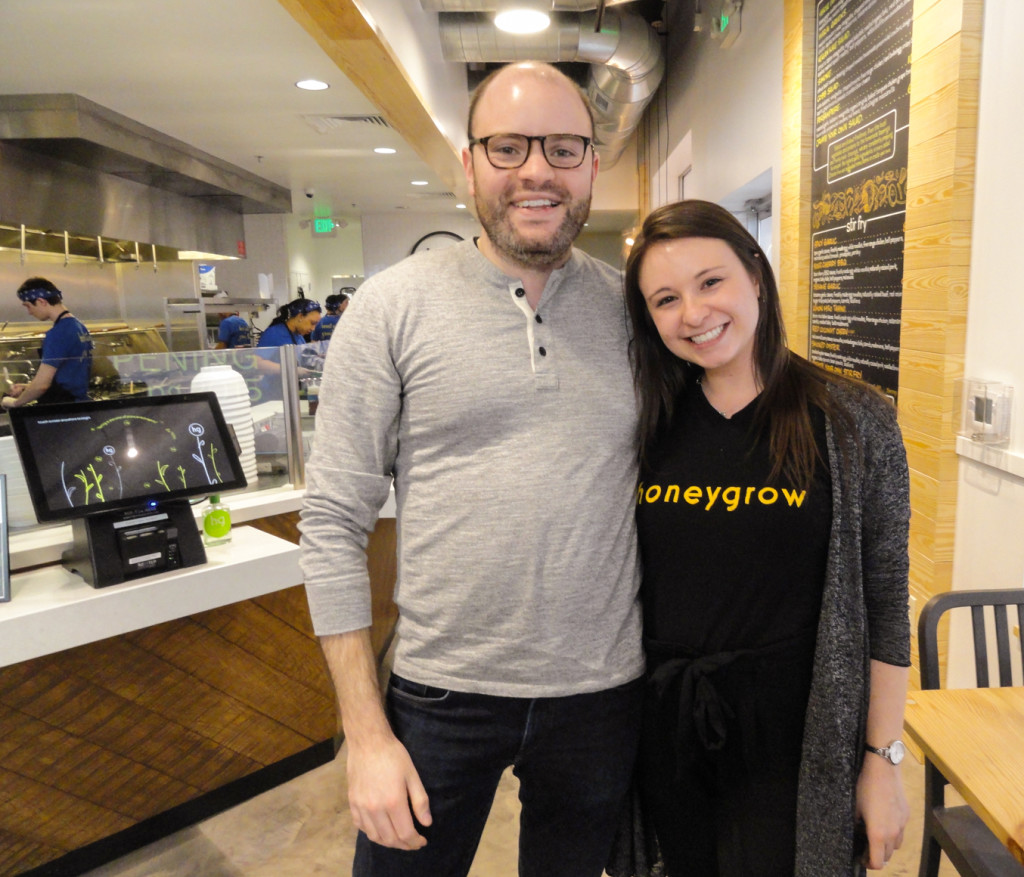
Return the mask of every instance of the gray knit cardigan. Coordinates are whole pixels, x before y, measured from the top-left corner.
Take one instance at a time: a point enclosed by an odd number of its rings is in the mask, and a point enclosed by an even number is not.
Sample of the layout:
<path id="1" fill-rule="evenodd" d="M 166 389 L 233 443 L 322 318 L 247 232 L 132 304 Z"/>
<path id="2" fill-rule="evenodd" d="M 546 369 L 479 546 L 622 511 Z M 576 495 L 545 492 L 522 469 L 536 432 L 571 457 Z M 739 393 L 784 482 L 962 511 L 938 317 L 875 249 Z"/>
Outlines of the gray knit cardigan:
<path id="1" fill-rule="evenodd" d="M 799 780 L 795 877 L 846 877 L 853 872 L 853 838 L 856 784 L 864 756 L 865 730 L 869 699 L 870 659 L 898 666 L 910 666 L 910 631 L 908 608 L 909 477 L 904 446 L 893 407 L 879 394 L 862 388 L 835 384 L 831 392 L 852 417 L 858 432 L 841 443 L 831 422 L 827 423 L 827 440 L 833 492 L 833 516 Z"/>
<path id="2" fill-rule="evenodd" d="M 864 872 L 853 859 L 856 783 L 863 762 L 871 659 L 898 666 L 909 666 L 908 570 L 909 480 L 905 451 L 893 407 L 880 395 L 862 386 L 842 384 L 829 386 L 838 404 L 849 413 L 856 434 L 841 436 L 830 419 L 825 425 L 832 483 L 833 513 L 813 673 L 805 726 L 797 812 L 795 877 L 847 877 Z M 607 871 L 613 877 L 664 877 L 665 871 L 637 792 L 634 787 L 614 844 Z"/>

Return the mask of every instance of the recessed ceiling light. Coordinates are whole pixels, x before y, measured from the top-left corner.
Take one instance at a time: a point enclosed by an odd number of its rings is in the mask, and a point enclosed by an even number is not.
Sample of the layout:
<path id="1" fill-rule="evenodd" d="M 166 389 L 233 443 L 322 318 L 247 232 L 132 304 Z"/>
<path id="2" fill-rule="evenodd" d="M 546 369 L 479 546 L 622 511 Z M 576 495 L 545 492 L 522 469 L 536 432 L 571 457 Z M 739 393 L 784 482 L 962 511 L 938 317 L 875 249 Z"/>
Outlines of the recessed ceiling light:
<path id="1" fill-rule="evenodd" d="M 458 209 L 466 209 L 466 205 L 463 203 L 458 203 L 454 206 Z"/>
<path id="2" fill-rule="evenodd" d="M 424 186 L 428 185 L 428 181 L 419 180 L 415 180 L 410 183 L 415 186 Z"/>
<path id="3" fill-rule="evenodd" d="M 378 154 L 396 154 L 396 149 L 388 147 L 376 147 L 373 151 Z"/>
<path id="4" fill-rule="evenodd" d="M 315 91 L 328 89 L 329 85 L 325 82 L 314 79 L 305 79 L 295 83 L 297 87 L 301 89 Z"/>
<path id="5" fill-rule="evenodd" d="M 519 34 L 529 34 L 541 32 L 550 26 L 550 16 L 546 13 L 537 9 L 517 8 L 503 10 L 494 17 L 494 24 L 500 30 L 508 33 Z"/>

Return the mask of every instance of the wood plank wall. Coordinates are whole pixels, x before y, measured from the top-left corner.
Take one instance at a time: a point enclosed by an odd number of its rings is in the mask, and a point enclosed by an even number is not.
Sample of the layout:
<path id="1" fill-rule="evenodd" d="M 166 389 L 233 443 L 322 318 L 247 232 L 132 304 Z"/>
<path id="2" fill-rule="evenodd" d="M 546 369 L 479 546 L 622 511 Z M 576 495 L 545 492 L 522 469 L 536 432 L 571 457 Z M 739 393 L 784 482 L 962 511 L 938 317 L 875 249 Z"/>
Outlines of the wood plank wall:
<path id="1" fill-rule="evenodd" d="M 911 590 L 918 611 L 931 596 L 951 590 L 958 473 L 954 429 L 956 406 L 954 383 L 963 373 L 970 256 L 983 0 L 914 0 L 908 185 L 899 386 L 899 415 L 911 472 Z M 813 92 L 814 0 L 786 0 L 784 50 L 784 140 L 781 204 L 783 209 L 780 262 L 781 287 L 791 346 L 806 356 L 809 324 L 809 210 Z"/>
<path id="2" fill-rule="evenodd" d="M 334 698 L 316 639 L 312 635 L 302 586 L 0 669 L 0 875 L 17 874 L 132 826 L 334 736 Z"/>

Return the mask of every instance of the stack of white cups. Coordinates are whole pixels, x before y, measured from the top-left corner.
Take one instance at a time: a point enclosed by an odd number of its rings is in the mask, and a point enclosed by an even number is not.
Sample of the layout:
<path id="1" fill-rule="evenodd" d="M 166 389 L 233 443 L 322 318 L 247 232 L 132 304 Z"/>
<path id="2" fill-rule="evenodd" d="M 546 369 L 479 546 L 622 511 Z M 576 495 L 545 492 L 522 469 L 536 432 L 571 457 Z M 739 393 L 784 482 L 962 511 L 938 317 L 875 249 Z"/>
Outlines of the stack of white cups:
<path id="1" fill-rule="evenodd" d="M 229 365 L 207 365 L 191 380 L 191 392 L 206 392 L 211 391 L 216 394 L 226 422 L 232 426 L 240 447 L 240 461 L 245 475 L 250 484 L 256 483 L 257 469 L 255 450 L 255 434 L 248 388 L 243 376 Z"/>

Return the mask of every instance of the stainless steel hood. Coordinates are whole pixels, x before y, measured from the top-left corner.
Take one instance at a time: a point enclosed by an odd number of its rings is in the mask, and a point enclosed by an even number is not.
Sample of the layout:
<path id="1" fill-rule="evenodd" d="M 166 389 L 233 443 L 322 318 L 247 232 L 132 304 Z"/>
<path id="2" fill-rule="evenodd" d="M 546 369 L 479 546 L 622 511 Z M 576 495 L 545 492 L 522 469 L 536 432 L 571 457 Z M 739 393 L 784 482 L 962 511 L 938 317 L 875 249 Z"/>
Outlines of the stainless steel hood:
<path id="1" fill-rule="evenodd" d="M 0 96 L 0 225 L 28 227 L 36 232 L 67 232 L 79 238 L 110 238 L 125 242 L 140 242 L 147 255 L 153 246 L 237 256 L 244 254 L 243 213 L 290 213 L 290 191 L 74 94 Z"/>

